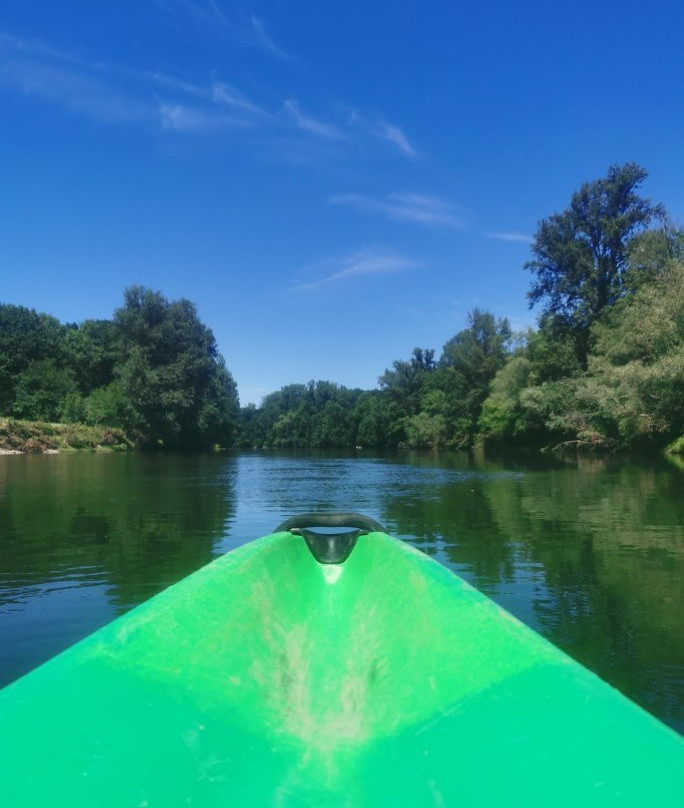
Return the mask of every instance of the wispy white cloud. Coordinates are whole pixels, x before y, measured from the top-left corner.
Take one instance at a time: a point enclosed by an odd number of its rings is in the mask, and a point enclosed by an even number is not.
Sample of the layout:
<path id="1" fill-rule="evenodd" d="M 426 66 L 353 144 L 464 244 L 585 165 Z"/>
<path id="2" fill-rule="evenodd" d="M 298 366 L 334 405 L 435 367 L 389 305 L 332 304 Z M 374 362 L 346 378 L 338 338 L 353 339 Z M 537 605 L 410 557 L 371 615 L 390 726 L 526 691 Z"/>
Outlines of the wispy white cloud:
<path id="1" fill-rule="evenodd" d="M 275 43 L 272 37 L 267 31 L 263 20 L 252 13 L 248 12 L 239 4 L 232 4 L 225 8 L 216 0 L 150 0 L 163 14 L 166 18 L 174 21 L 177 26 L 181 21 L 190 20 L 224 36 L 228 36 L 234 41 L 244 46 L 257 48 L 262 51 L 285 61 L 294 61 L 293 57 Z"/>
<path id="2" fill-rule="evenodd" d="M 213 92 L 208 86 L 197 84 L 171 76 L 160 71 L 145 74 L 148 79 L 152 83 L 159 89 L 163 88 L 168 91 L 185 95 L 197 97 L 206 101 L 211 99 Z"/>
<path id="3" fill-rule="evenodd" d="M 293 100 L 286 100 L 283 106 L 283 109 L 287 116 L 295 123 L 298 128 L 322 137 L 333 139 L 340 139 L 344 137 L 343 133 L 337 126 L 319 121 L 303 113 L 297 101 Z"/>
<path id="4" fill-rule="evenodd" d="M 330 200 L 331 204 L 347 205 L 362 211 L 381 213 L 392 219 L 398 219 L 425 225 L 440 226 L 454 228 L 464 226 L 456 206 L 438 197 L 431 195 L 403 192 L 405 193 L 393 193 L 384 198 L 379 199 L 358 194 L 348 194 L 333 196 Z"/>
<path id="5" fill-rule="evenodd" d="M 311 290 L 358 277 L 394 274 L 420 266 L 418 261 L 385 248 L 374 247 L 361 250 L 351 255 L 326 261 L 318 265 L 314 270 L 321 276 L 312 281 L 298 284 L 296 288 L 300 290 Z"/>
<path id="6" fill-rule="evenodd" d="M 136 123 L 151 126 L 160 126 L 162 130 L 189 133 L 260 125 L 271 116 L 233 87 L 214 78 L 207 85 L 196 84 L 160 73 L 146 72 L 119 66 L 92 62 L 51 48 L 43 43 L 24 40 L 0 33 L 0 86 L 40 98 L 104 124 Z"/>
<path id="7" fill-rule="evenodd" d="M 265 51 L 279 58 L 287 61 L 291 61 L 290 55 L 276 45 L 266 31 L 263 22 L 253 14 L 250 19 L 252 29 L 256 35 L 257 41 Z"/>
<path id="8" fill-rule="evenodd" d="M 213 130 L 237 127 L 245 127 L 250 126 L 250 122 L 242 118 L 231 117 L 220 112 L 204 109 L 182 104 L 171 104 L 159 101 L 159 117 L 162 129 L 179 132 L 206 132 Z"/>
<path id="9" fill-rule="evenodd" d="M 411 157 L 415 157 L 417 153 L 402 130 L 397 126 L 384 122 L 380 122 L 375 130 L 378 137 L 387 141 L 395 146 L 401 152 L 405 155 Z"/>
<path id="10" fill-rule="evenodd" d="M 355 109 L 348 115 L 348 126 L 363 131 L 368 135 L 390 144 L 405 156 L 413 158 L 419 154 L 409 140 L 408 136 L 397 126 L 388 122 L 380 116 L 368 116 Z"/>
<path id="11" fill-rule="evenodd" d="M 0 32 L 0 54 L 7 56 L 14 52 L 17 55 L 31 55 L 35 57 L 40 56 L 46 58 L 57 59 L 63 61 L 76 62 L 80 61 L 67 52 L 55 49 L 46 43 L 35 39 L 29 40 L 14 36 L 5 32 Z"/>
<path id="12" fill-rule="evenodd" d="M 99 62 L 54 49 L 45 43 L 17 38 L 0 31 L 0 88 L 32 95 L 99 122 L 112 124 L 133 123 L 150 128 L 155 126 L 163 131 L 196 134 L 224 129 L 251 127 L 276 146 L 280 160 L 288 154 L 306 154 L 307 165 L 350 155 L 352 148 L 365 147 L 379 138 L 406 154 L 416 153 L 397 127 L 356 114 L 347 120 L 344 112 L 328 120 L 303 108 L 299 101 L 291 98 L 272 111 L 214 73 L 204 81 L 116 64 Z M 388 215 L 416 220 L 449 222 L 449 210 L 436 210 L 435 203 L 398 197 L 380 202 Z M 204 0 L 156 0 L 157 5 L 169 13 L 191 13 L 220 22 L 223 14 L 220 5 Z M 313 149 L 312 136 L 318 139 L 318 150 Z M 259 28 L 260 20 L 253 18 L 252 26 Z M 373 202 L 368 200 L 366 207 L 373 207 Z M 364 204 L 359 196 L 357 206 Z"/>
<path id="13" fill-rule="evenodd" d="M 182 131 L 192 130 L 197 127 L 200 123 L 195 112 L 181 105 L 177 104 L 173 105 L 160 102 L 159 107 L 160 117 L 162 128 L 167 130 Z"/>
<path id="14" fill-rule="evenodd" d="M 216 19 L 225 19 L 225 15 L 218 4 L 217 0 L 205 0 L 205 4 Z M 196 1 L 193 5 L 199 5 Z"/>
<path id="15" fill-rule="evenodd" d="M 102 123 L 150 122 L 155 120 L 155 107 L 153 99 L 141 97 L 126 86 L 126 81 L 117 80 L 103 67 L 53 49 L 41 42 L 25 40 L 0 34 L 0 86 L 28 95 L 32 95 L 58 105 Z"/>
<path id="16" fill-rule="evenodd" d="M 534 241 L 534 237 L 530 235 L 517 232 L 492 232 L 487 234 L 488 238 L 509 242 L 531 243 Z"/>
<path id="17" fill-rule="evenodd" d="M 213 120 L 218 117 L 219 110 L 229 110 L 232 116 L 229 120 L 225 115 L 224 120 L 243 125 L 253 125 L 272 116 L 257 104 L 249 99 L 237 89 L 213 76 L 210 84 L 197 84 L 166 75 L 160 72 L 148 75 L 150 79 L 156 86 L 156 92 L 160 93 L 164 91 L 182 99 L 182 103 L 186 105 L 189 97 L 196 104 L 200 103 L 205 107 L 204 114 L 208 121 Z M 211 109 L 213 114 L 208 114 Z"/>
<path id="18" fill-rule="evenodd" d="M 233 87 L 223 82 L 214 79 L 212 83 L 212 100 L 217 103 L 241 112 L 260 117 L 270 117 L 269 113 L 265 112 L 261 107 L 248 99 L 239 91 Z"/>

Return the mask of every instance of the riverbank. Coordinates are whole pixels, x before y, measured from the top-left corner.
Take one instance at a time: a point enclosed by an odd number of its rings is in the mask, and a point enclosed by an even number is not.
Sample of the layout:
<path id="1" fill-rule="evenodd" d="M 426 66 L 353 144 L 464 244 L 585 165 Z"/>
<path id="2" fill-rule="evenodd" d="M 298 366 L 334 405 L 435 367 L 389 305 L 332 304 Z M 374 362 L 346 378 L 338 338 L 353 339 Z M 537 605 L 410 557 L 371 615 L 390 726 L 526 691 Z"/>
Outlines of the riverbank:
<path id="1" fill-rule="evenodd" d="M 35 422 L 4 418 L 0 418 L 0 454 L 47 454 L 70 451 L 85 451 L 112 452 L 128 451 L 134 448 L 134 444 L 121 429 L 107 426 L 91 426 L 83 424 L 70 424 Z"/>

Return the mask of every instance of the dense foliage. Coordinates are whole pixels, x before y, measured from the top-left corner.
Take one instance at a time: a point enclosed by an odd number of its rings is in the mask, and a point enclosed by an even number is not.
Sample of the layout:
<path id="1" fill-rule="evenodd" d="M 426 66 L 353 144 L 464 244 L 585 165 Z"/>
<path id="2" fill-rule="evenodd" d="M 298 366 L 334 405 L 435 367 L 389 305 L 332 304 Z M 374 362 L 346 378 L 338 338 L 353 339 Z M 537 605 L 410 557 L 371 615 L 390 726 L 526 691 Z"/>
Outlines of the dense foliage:
<path id="1" fill-rule="evenodd" d="M 540 223 L 532 248 L 534 259 L 525 265 L 535 275 L 529 295 L 530 303 L 543 302 L 543 321 L 572 336 L 580 364 L 586 365 L 591 327 L 605 309 L 615 304 L 627 292 L 630 248 L 639 234 L 645 230 L 654 218 L 664 216 L 664 210 L 635 193 L 647 176 L 644 169 L 631 162 L 621 166 L 611 166 L 605 179 L 583 184 L 579 191 L 573 194 L 569 208 L 560 214 L 555 214 Z"/>
<path id="2" fill-rule="evenodd" d="M 584 444 L 609 447 L 664 446 L 684 438 L 684 232 L 670 224 L 663 209 L 636 193 L 647 174 L 641 167 L 631 163 L 610 168 L 606 177 L 584 185 L 573 195 L 568 209 L 541 222 L 532 246 L 530 303 L 542 305 L 538 330 L 513 335 L 509 322 L 479 308 L 469 312 L 467 326 L 446 342 L 438 358 L 433 349 L 416 348 L 408 359 L 398 359 L 380 377 L 377 391 L 351 390 L 328 381 L 291 384 L 265 397 L 261 405 L 239 409 L 235 384 L 217 349 L 213 334 L 199 319 L 194 305 L 186 300 L 170 302 L 162 295 L 139 286 L 130 288 L 112 320 L 89 320 L 79 325 L 63 325 L 53 317 L 18 306 L 0 303 L 0 416 L 121 427 L 140 444 L 178 448 L 214 445 L 281 448 L 356 447 L 471 447 L 477 442 L 529 445 Z"/>
<path id="3" fill-rule="evenodd" d="M 647 174 L 640 166 L 631 163 L 610 167 L 606 177 L 584 185 L 573 195 L 568 209 L 541 222 L 532 247 L 530 303 L 542 305 L 538 331 L 514 335 L 507 320 L 475 308 L 468 316 L 468 326 L 446 342 L 437 360 L 433 349 L 416 348 L 409 360 L 397 360 L 379 378 L 380 391 L 349 390 L 327 382 L 291 385 L 265 398 L 260 409 L 252 406 L 243 410 L 241 445 L 273 447 L 371 446 L 376 447 L 469 447 L 479 441 L 502 444 L 537 445 L 582 444 L 612 448 L 642 445 L 664 446 L 684 435 L 684 234 L 669 223 L 663 209 L 636 193 Z"/>
<path id="4" fill-rule="evenodd" d="M 116 311 L 112 320 L 88 320 L 78 325 L 63 325 L 53 317 L 19 306 L 0 303 L 0 415 L 51 422 L 78 422 L 124 428 L 141 445 L 185 448 L 232 444 L 239 412 L 236 386 L 218 351 L 212 331 L 199 320 L 195 306 L 187 300 L 170 302 L 160 293 L 138 286 L 125 290 L 124 305 Z"/>

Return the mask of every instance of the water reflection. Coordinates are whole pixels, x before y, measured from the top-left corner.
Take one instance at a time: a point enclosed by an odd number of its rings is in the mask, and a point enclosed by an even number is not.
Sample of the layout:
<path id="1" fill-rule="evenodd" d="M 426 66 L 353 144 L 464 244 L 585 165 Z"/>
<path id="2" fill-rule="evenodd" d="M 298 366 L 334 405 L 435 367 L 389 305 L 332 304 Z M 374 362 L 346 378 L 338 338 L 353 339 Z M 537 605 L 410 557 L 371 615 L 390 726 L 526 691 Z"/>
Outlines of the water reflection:
<path id="1" fill-rule="evenodd" d="M 234 512 L 230 459 L 207 456 L 60 455 L 52 457 L 0 457 L 0 684 L 11 680 L 69 644 L 209 562 Z"/>
<path id="2" fill-rule="evenodd" d="M 378 456 L 367 453 L 252 453 L 184 456 L 75 456 L 0 458 L 0 685 L 11 680 L 107 621 L 245 541 L 267 533 L 292 513 L 321 509 L 362 511 L 454 570 L 527 623 L 671 725 L 684 729 L 684 506 L 681 494 L 682 472 L 667 462 L 630 463 L 619 459 L 576 459 L 542 455 L 498 457 L 424 453 Z"/>
<path id="3" fill-rule="evenodd" d="M 417 486 L 412 497 L 388 493 L 385 504 L 388 521 L 393 516 L 398 532 L 414 537 L 431 552 L 552 641 L 670 724 L 684 730 L 684 617 L 684 539 L 680 473 L 663 463 L 644 467 L 613 460 L 589 459 L 525 471 L 518 463 L 516 474 L 506 462 L 509 473 L 498 473 L 497 464 L 464 464 L 468 470 L 486 469 L 485 474 L 455 479 L 423 494 Z"/>

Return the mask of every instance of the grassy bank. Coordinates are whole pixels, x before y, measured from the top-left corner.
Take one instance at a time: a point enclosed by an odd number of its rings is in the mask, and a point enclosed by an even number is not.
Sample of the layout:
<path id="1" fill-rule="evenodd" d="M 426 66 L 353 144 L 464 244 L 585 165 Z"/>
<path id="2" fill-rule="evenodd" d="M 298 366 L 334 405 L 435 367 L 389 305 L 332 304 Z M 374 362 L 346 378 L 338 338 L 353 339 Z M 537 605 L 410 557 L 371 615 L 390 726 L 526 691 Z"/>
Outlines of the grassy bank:
<path id="1" fill-rule="evenodd" d="M 0 453 L 51 453 L 67 451 L 126 451 L 134 448 L 133 444 L 121 429 L 105 426 L 90 426 L 82 424 L 70 424 L 35 422 L 4 418 L 0 418 Z"/>

